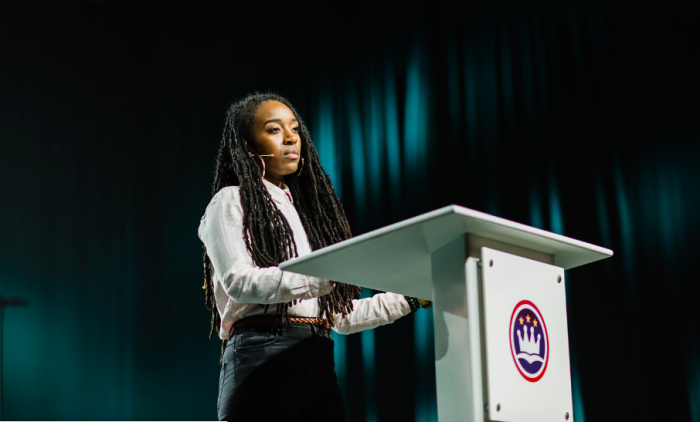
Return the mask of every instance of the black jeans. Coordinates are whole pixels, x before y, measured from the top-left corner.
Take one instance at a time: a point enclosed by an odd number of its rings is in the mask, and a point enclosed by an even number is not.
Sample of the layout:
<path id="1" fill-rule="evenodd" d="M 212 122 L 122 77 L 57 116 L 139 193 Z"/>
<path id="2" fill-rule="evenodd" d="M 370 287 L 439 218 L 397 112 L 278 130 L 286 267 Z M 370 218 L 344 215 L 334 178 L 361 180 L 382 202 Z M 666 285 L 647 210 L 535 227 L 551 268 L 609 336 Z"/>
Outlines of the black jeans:
<path id="1" fill-rule="evenodd" d="M 292 324 L 288 326 L 272 324 L 264 326 L 248 326 L 237 329 L 228 343 L 223 356 L 219 385 L 218 414 L 219 420 L 254 422 L 271 421 L 319 421 L 328 422 L 345 421 L 345 409 L 334 368 L 334 345 L 329 329 L 309 324 Z"/>

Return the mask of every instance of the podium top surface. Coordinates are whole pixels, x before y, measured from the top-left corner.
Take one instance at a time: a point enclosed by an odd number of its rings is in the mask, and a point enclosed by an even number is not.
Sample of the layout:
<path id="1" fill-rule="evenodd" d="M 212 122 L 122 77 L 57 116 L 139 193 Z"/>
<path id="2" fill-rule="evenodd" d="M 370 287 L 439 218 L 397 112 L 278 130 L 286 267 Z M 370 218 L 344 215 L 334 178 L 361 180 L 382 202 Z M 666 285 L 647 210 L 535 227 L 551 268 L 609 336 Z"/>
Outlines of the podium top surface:
<path id="1" fill-rule="evenodd" d="M 451 205 L 358 236 L 315 251 L 308 255 L 281 263 L 278 268 L 288 271 L 315 276 L 370 288 L 427 298 L 432 294 L 431 269 L 431 254 L 438 249 L 461 235 L 466 233 L 552 255 L 557 266 L 569 269 L 612 256 L 613 252 L 608 249 L 456 205 Z"/>

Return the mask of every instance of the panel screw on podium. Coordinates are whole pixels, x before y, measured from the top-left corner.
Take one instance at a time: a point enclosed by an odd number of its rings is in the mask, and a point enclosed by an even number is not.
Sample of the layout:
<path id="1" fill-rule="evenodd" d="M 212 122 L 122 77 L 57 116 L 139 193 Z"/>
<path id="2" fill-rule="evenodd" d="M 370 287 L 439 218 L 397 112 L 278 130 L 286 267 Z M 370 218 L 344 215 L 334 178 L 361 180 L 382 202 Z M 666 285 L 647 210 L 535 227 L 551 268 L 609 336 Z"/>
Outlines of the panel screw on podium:
<path id="1" fill-rule="evenodd" d="M 493 265 L 493 260 L 490 260 L 489 266 L 492 267 Z"/>
<path id="2" fill-rule="evenodd" d="M 565 414 L 565 420 L 568 420 L 569 418 L 569 414 L 567 411 Z"/>
<path id="3" fill-rule="evenodd" d="M 561 281 L 561 276 L 559 276 L 561 275 L 557 276 L 557 282 L 560 283 Z"/>
<path id="4" fill-rule="evenodd" d="M 501 404 L 497 404 L 496 410 L 498 411 L 496 412 L 500 411 L 501 406 L 499 405 Z"/>

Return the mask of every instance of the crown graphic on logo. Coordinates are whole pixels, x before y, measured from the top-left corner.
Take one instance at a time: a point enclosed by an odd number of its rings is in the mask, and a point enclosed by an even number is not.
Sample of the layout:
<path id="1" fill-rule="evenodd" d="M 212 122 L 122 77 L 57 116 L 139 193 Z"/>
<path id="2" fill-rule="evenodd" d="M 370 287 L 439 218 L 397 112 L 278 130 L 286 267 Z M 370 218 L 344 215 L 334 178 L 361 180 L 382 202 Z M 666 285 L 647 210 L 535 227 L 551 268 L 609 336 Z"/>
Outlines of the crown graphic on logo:
<path id="1" fill-rule="evenodd" d="M 509 335 L 509 340 L 512 357 L 518 372 L 529 382 L 537 382 L 544 376 L 549 359 L 550 349 L 549 337 L 543 316 L 535 304 L 528 300 L 522 300 L 515 305 L 511 315 Z"/>
<path id="2" fill-rule="evenodd" d="M 517 330 L 517 334 L 519 345 L 520 352 L 523 352 L 532 355 L 539 355 L 540 351 L 540 346 L 541 334 L 537 334 L 537 340 L 533 341 L 535 336 L 534 333 L 534 327 L 530 326 L 530 335 L 528 340 L 527 330 L 527 326 L 525 326 L 522 331 Z"/>

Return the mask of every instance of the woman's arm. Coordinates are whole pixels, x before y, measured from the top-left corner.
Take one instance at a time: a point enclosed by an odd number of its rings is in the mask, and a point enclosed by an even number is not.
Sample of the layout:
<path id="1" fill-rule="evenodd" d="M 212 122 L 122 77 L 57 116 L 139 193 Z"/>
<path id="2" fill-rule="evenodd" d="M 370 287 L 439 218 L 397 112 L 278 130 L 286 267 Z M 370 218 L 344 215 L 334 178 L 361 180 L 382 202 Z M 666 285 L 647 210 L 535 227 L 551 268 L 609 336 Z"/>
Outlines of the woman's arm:
<path id="1" fill-rule="evenodd" d="M 370 298 L 359 299 L 353 300 L 354 310 L 344 320 L 340 314 L 334 314 L 336 326 L 332 329 L 341 334 L 350 334 L 373 328 L 391 323 L 401 317 L 411 313 L 411 309 L 403 295 L 392 293 L 379 293 Z"/>
<path id="2" fill-rule="evenodd" d="M 214 279 L 220 282 L 229 297 L 238 302 L 243 303 L 270 304 L 291 301 L 295 299 L 307 299 L 324 295 L 330 292 L 332 288 L 329 280 L 282 271 L 277 267 L 257 268 L 246 248 L 243 236 L 243 212 L 240 203 L 239 191 L 237 187 L 227 187 L 218 192 L 212 199 L 199 226 L 199 236 L 204 244 L 215 271 Z"/>

